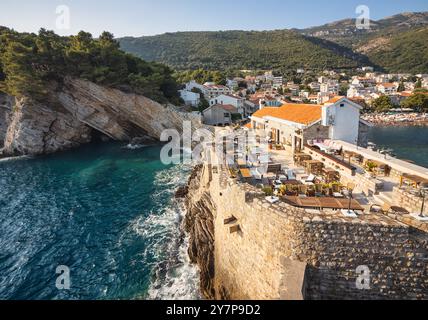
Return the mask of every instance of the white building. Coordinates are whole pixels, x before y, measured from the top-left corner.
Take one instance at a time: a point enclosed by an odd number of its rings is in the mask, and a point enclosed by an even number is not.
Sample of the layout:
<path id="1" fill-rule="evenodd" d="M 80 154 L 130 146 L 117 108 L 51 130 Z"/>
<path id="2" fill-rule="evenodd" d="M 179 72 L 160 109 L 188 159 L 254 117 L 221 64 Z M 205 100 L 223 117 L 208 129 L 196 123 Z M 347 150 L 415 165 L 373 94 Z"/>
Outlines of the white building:
<path id="1" fill-rule="evenodd" d="M 353 85 L 371 86 L 372 86 L 376 83 L 375 82 L 374 78 L 364 77 L 354 77 L 351 83 Z"/>
<path id="2" fill-rule="evenodd" d="M 184 101 L 186 105 L 194 107 L 198 107 L 200 103 L 200 99 L 201 97 L 199 93 L 197 93 L 190 91 L 184 90 L 180 90 L 179 92 L 181 97 Z"/>
<path id="3" fill-rule="evenodd" d="M 193 80 L 185 84 L 185 91 L 191 91 L 196 88 L 197 89 L 199 89 L 204 95 L 205 93 L 206 88 L 205 86 L 200 84 Z"/>
<path id="4" fill-rule="evenodd" d="M 397 93 L 398 88 L 399 84 L 397 83 L 381 83 L 376 86 L 378 92 L 379 92 L 386 95 L 392 95 L 396 93 Z"/>
<path id="5" fill-rule="evenodd" d="M 360 119 L 360 114 L 362 107 L 345 98 L 336 98 L 323 105 L 293 104 L 285 104 L 281 107 L 277 108 L 265 108 L 255 113 L 251 118 L 251 128 L 268 131 L 274 143 L 291 145 L 294 151 L 298 151 L 302 149 L 305 144 L 312 140 L 338 140 L 347 142 L 355 145 L 359 144 L 364 146 L 367 138 L 366 134 L 369 125 Z"/>
<path id="6" fill-rule="evenodd" d="M 370 66 L 364 66 L 366 67 L 362 67 L 362 71 L 367 72 L 373 72 L 374 70 L 374 68 Z"/>
<path id="7" fill-rule="evenodd" d="M 273 77 L 272 83 L 272 87 L 274 88 L 278 88 L 282 87 L 283 83 L 283 77 L 281 76 L 277 76 L 279 77 Z"/>
<path id="8" fill-rule="evenodd" d="M 244 105 L 245 103 L 245 99 L 238 96 L 227 94 L 223 94 L 213 98 L 209 101 L 210 106 L 217 105 L 230 105 L 234 106 L 241 115 L 245 117 L 246 113 Z"/>
<path id="9" fill-rule="evenodd" d="M 231 89 L 233 90 L 234 88 L 238 87 L 238 81 L 234 79 L 227 79 L 226 82 L 226 86 Z"/>
<path id="10" fill-rule="evenodd" d="M 327 93 L 333 95 L 338 95 L 339 93 L 340 87 L 338 82 L 337 81 L 329 80 L 329 81 L 325 83 L 321 83 L 320 88 L 320 92 L 323 93 Z"/>
<path id="11" fill-rule="evenodd" d="M 314 91 L 319 92 L 320 90 L 320 83 L 316 82 L 311 82 L 308 86 Z"/>
<path id="12" fill-rule="evenodd" d="M 233 124 L 233 119 L 234 115 L 238 114 L 237 110 L 234 106 L 230 105 L 213 105 L 203 111 L 203 123 L 207 125 L 216 126 L 225 126 Z"/>

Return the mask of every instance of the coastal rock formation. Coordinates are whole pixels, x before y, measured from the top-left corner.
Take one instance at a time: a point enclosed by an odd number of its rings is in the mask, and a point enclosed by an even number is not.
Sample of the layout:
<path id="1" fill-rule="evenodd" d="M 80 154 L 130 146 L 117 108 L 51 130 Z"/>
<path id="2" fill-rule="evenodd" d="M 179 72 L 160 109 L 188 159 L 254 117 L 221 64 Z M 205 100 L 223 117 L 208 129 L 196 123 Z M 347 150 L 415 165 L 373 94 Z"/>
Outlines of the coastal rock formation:
<path id="1" fill-rule="evenodd" d="M 5 94 L 0 94 L 0 148 L 3 147 L 5 136 L 6 138 L 6 134 L 10 121 L 10 115 L 13 103 L 13 98 Z"/>
<path id="2" fill-rule="evenodd" d="M 116 89 L 106 88 L 85 80 L 65 78 L 63 87 L 57 93 L 57 99 L 75 118 L 102 133 L 118 141 L 129 141 L 136 137 L 142 137 L 147 136 L 159 139 L 163 131 L 169 129 L 175 129 L 181 132 L 183 128 L 183 121 L 190 121 L 194 127 L 200 126 L 201 122 L 199 118 L 195 117 L 188 113 L 180 112 L 174 107 L 170 105 L 165 106 L 158 103 L 143 96 L 124 92 Z"/>
<path id="3" fill-rule="evenodd" d="M 23 98 L 15 100 L 4 139 L 4 144 L 3 155 L 9 156 L 20 155 L 34 155 L 51 153 L 77 147 L 83 144 L 91 141 L 91 129 L 87 126 L 75 118 L 68 112 L 60 107 L 50 107 L 33 101 L 27 98 Z"/>
<path id="4" fill-rule="evenodd" d="M 100 133 L 105 137 L 118 141 L 132 141 L 136 143 L 150 141 L 158 141 L 163 131 L 167 129 L 174 129 L 182 133 L 184 121 L 188 121 L 194 129 L 201 126 L 200 118 L 189 113 L 181 112 L 175 107 L 170 105 L 162 105 L 143 96 L 100 86 L 88 81 L 78 79 L 66 78 L 60 86 L 55 86 L 44 103 L 37 102 L 28 97 L 17 99 L 4 95 L 0 98 L 0 139 L 4 144 L 3 155 L 7 156 L 20 155 L 36 155 L 57 152 L 77 147 L 82 144 L 90 142 L 94 134 Z"/>
<path id="5" fill-rule="evenodd" d="M 186 200 L 187 212 L 184 224 L 185 231 L 190 235 L 189 254 L 191 261 L 199 266 L 200 270 L 200 283 L 201 291 L 205 298 L 210 299 L 215 299 L 214 280 L 214 216 L 216 210 L 207 188 L 202 184 L 203 180 L 204 170 L 203 166 L 199 166 L 194 169 L 188 185 L 188 194 Z"/>

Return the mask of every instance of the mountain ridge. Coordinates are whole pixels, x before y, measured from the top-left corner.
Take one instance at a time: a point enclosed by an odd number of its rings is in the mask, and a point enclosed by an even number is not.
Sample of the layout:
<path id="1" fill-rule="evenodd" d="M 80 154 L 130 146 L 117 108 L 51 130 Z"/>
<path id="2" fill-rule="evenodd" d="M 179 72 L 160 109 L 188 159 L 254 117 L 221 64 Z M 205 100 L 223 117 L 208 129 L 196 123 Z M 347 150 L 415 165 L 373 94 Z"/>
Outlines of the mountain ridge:
<path id="1" fill-rule="evenodd" d="M 371 52 L 370 42 L 376 44 L 377 39 L 392 42 L 403 33 L 417 31 L 422 27 L 428 26 L 428 12 L 406 12 L 371 22 L 372 30 L 358 30 L 355 25 L 355 19 L 348 18 L 332 22 L 324 25 L 302 29 L 280 29 L 269 31 L 244 31 L 240 30 L 218 31 L 192 31 L 169 33 L 154 36 L 132 37 L 124 37 L 118 39 L 123 50 L 150 61 L 156 61 L 164 63 L 176 69 L 181 70 L 202 68 L 211 70 L 246 69 L 274 69 L 283 72 L 302 67 L 309 69 L 336 68 L 352 68 L 365 65 L 375 66 L 379 71 L 386 71 L 397 70 L 406 73 L 407 63 L 391 68 L 391 61 L 383 61 L 376 58 L 377 52 Z M 409 59 L 415 62 L 410 65 L 411 70 L 421 72 L 428 72 L 424 65 L 415 60 L 420 56 L 416 53 L 405 52 L 400 60 Z M 422 44 L 423 52 L 428 45 Z M 375 44 L 374 48 L 379 49 Z"/>

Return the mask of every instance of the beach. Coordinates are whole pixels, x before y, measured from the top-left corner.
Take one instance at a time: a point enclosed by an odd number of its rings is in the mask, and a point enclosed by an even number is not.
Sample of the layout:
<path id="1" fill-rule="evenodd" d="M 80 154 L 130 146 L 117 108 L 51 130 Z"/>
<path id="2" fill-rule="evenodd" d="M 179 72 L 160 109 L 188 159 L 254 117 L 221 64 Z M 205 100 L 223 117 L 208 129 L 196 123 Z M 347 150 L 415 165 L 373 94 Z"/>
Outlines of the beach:
<path id="1" fill-rule="evenodd" d="M 387 113 L 377 113 L 375 114 L 366 114 L 362 116 L 362 119 L 371 123 L 377 126 L 407 126 L 411 125 L 418 126 L 424 126 L 428 125 L 428 113 L 393 113 L 395 114 Z"/>

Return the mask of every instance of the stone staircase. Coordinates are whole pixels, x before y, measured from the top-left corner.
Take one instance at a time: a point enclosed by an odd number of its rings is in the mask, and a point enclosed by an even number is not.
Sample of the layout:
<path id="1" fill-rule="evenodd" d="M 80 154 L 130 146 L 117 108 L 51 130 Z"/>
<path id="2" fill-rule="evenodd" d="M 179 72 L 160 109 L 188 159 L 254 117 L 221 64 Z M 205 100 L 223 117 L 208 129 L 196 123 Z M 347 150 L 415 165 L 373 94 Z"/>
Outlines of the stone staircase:
<path id="1" fill-rule="evenodd" d="M 383 191 L 385 192 L 381 192 L 377 195 L 374 195 L 373 198 L 374 203 L 380 205 L 388 204 L 390 205 L 394 205 L 393 192 L 391 191 Z"/>

